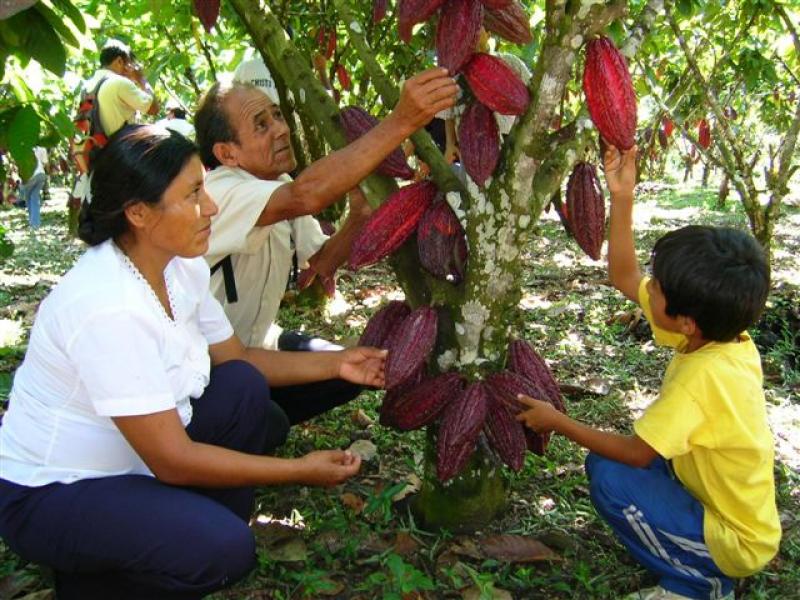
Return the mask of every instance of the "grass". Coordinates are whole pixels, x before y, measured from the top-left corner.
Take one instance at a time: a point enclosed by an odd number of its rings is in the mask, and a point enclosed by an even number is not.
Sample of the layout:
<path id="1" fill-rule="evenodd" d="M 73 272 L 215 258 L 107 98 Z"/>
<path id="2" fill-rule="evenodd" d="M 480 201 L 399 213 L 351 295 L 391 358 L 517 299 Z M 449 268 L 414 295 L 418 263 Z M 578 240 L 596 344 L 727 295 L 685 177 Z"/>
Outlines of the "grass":
<path id="1" fill-rule="evenodd" d="M 475 550 L 475 537 L 419 530 L 406 500 L 395 501 L 396 494 L 418 475 L 426 436 L 421 432 L 403 434 L 375 425 L 358 424 L 353 416 L 358 409 L 376 421 L 382 393 L 370 391 L 351 403 L 294 429 L 280 456 L 296 456 L 317 448 L 346 447 L 356 440 L 367 439 L 377 447 L 377 459 L 365 464 L 359 476 L 334 490 L 293 486 L 258 490 L 258 515 L 280 521 L 280 537 L 268 526 L 257 526 L 259 566 L 245 582 L 213 598 L 348 598 L 459 598 L 470 589 L 476 598 L 606 599 L 655 583 L 629 557 L 592 508 L 583 471 L 584 450 L 556 436 L 544 457 L 528 455 L 522 472 L 510 475 L 510 500 L 505 514 L 482 533 L 511 533 L 535 536 L 559 553 L 558 561 L 517 564 L 497 561 Z M 604 265 L 584 258 L 551 215 L 539 222 L 539 234 L 527 250 L 531 267 L 525 274 L 522 304 L 524 329 L 516 334 L 532 341 L 548 359 L 559 382 L 575 386 L 566 399 L 572 416 L 605 428 L 629 432 L 633 418 L 656 396 L 669 354 L 611 317 L 634 307 L 607 285 Z M 779 449 L 775 473 L 778 503 L 785 529 L 779 555 L 763 572 L 740 583 L 738 597 L 751 600 L 796 597 L 800 582 L 800 469 L 796 449 L 800 447 L 800 404 L 796 364 L 789 361 L 793 348 L 788 331 L 765 355 L 765 370 L 777 374 L 767 382 L 770 415 L 784 415 L 777 434 L 788 437 Z M 36 304 L 75 258 L 80 247 L 62 241 L 62 213 L 51 209 L 36 243 L 22 233 L 21 214 L 0 213 L 0 222 L 9 226 L 18 252 L 1 267 L 0 298 L 2 317 L 22 324 L 23 332 L 29 328 Z M 354 276 L 345 272 L 338 283 L 342 296 L 324 313 L 294 303 L 281 310 L 280 322 L 288 328 L 303 328 L 328 339 L 355 340 L 380 301 L 400 294 L 389 272 L 381 265 Z M 690 222 L 744 225 L 744 218 L 732 195 L 726 211 L 716 211 L 714 191 L 664 187 L 642 194 L 637 209 L 637 245 L 640 260 L 645 263 L 652 243 L 666 230 Z M 35 566 L 26 565 L 0 545 L 0 575 L 34 578 L 29 590 L 48 586 Z M 778 272 L 798 273 L 797 229 L 776 231 L 779 247 L 789 250 L 778 258 Z M 0 353 L 0 398 L 8 394 L 10 374 L 24 352 L 24 338 Z M 795 206 L 788 206 L 787 219 L 797 214 Z M 773 303 L 782 307 L 783 296 L 774 296 Z"/>

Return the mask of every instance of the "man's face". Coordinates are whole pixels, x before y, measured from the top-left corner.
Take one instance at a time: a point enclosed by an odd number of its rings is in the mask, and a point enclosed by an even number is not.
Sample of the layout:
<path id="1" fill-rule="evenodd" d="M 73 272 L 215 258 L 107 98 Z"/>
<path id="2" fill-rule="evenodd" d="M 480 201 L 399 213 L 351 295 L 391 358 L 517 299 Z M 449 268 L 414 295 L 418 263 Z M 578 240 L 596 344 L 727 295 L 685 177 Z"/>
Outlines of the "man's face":
<path id="1" fill-rule="evenodd" d="M 290 130 L 279 108 L 262 92 L 256 89 L 236 89 L 228 97 L 225 103 L 225 107 L 238 138 L 238 143 L 233 143 L 236 165 L 261 179 L 274 179 L 283 174 L 290 172 L 296 167 L 296 163 L 290 138 Z"/>

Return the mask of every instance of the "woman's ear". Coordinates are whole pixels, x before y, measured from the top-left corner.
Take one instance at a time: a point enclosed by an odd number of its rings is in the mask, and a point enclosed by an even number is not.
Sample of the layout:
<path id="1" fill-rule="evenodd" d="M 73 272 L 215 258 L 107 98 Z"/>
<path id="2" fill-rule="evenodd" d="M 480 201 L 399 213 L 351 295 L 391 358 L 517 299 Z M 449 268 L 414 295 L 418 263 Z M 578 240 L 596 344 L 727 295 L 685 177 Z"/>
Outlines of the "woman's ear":
<path id="1" fill-rule="evenodd" d="M 152 210 L 145 202 L 140 201 L 125 207 L 125 215 L 132 228 L 139 229 L 145 228 L 150 221 Z"/>

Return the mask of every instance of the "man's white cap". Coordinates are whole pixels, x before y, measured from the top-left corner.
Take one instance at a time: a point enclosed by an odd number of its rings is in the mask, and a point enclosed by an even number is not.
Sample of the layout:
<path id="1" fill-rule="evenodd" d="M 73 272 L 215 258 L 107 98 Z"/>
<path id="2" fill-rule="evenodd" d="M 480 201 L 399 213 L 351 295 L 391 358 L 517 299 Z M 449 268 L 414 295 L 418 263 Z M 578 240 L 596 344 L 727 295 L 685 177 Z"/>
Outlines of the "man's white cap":
<path id="1" fill-rule="evenodd" d="M 259 55 L 249 60 L 246 60 L 239 64 L 234 73 L 234 81 L 250 83 L 262 90 L 270 99 L 275 105 L 280 103 L 279 97 L 275 83 L 263 60 Z"/>

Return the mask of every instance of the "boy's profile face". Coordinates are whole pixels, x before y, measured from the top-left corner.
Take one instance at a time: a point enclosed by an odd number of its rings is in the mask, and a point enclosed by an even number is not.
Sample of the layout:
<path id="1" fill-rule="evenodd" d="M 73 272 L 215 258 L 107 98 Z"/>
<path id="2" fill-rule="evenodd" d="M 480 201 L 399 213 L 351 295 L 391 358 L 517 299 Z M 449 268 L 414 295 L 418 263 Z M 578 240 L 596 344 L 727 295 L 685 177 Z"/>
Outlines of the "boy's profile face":
<path id="1" fill-rule="evenodd" d="M 646 285 L 649 296 L 649 302 L 653 317 L 654 324 L 659 328 L 671 332 L 684 333 L 678 318 L 670 316 L 666 314 L 666 300 L 658 280 L 654 277 L 650 277 Z"/>

